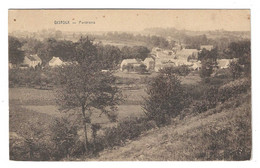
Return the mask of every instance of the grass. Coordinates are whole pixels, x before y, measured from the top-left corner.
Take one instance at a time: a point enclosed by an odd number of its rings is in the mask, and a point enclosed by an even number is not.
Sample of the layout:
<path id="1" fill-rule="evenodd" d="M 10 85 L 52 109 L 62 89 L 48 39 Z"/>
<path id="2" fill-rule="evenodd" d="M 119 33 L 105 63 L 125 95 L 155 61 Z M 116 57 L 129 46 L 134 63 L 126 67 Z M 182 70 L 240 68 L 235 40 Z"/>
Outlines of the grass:
<path id="1" fill-rule="evenodd" d="M 239 96 L 239 98 L 225 102 L 230 104 L 239 100 L 241 104 L 226 109 L 225 104 L 217 105 L 218 110 L 217 113 L 212 109 L 199 115 L 186 117 L 182 120 L 175 121 L 176 123 L 162 128 L 149 131 L 144 135 L 133 141 L 131 141 L 126 145 L 113 150 L 108 150 L 101 153 L 99 157 L 92 159 L 95 160 L 124 160 L 128 161 L 145 160 L 169 160 L 173 161 L 182 160 L 246 160 L 250 159 L 251 155 L 251 109 L 250 94 L 247 93 Z"/>

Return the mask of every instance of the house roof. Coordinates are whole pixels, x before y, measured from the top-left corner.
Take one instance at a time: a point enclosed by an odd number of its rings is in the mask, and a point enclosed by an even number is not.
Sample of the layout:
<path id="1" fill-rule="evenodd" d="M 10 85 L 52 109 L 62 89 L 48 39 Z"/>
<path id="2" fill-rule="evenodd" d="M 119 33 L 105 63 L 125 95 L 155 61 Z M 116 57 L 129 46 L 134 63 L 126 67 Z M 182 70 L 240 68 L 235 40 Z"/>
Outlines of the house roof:
<path id="1" fill-rule="evenodd" d="M 58 57 L 54 57 L 48 62 L 51 63 L 56 63 L 54 62 L 59 61 L 64 62 Z"/>
<path id="2" fill-rule="evenodd" d="M 217 59 L 218 66 L 223 68 L 227 68 L 232 60 L 233 59 L 219 59 L 218 61 Z"/>
<path id="3" fill-rule="evenodd" d="M 35 54 L 33 55 L 28 55 L 26 56 L 29 60 L 34 61 L 41 61 L 41 59 L 37 56 L 39 55 Z"/>
<path id="4" fill-rule="evenodd" d="M 193 54 L 194 53 L 198 53 L 198 50 L 196 49 L 183 49 L 179 51 L 175 54 L 180 55 L 187 55 L 188 56 Z"/>
<path id="5" fill-rule="evenodd" d="M 139 62 L 135 59 L 124 59 L 121 64 L 124 63 L 128 64 L 129 63 L 134 64 L 138 64 Z"/>
<path id="6" fill-rule="evenodd" d="M 143 62 L 149 62 L 154 61 L 154 59 L 149 57 L 150 58 L 146 58 Z"/>

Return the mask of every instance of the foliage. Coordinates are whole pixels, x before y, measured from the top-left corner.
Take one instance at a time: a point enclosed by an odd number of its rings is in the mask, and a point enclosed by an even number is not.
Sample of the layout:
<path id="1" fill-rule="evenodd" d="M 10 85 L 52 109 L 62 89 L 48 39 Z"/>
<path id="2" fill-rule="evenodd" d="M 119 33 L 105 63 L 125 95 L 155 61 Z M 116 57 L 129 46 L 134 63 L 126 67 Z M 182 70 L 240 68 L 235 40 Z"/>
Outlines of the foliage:
<path id="1" fill-rule="evenodd" d="M 131 47 L 125 46 L 121 49 L 122 59 L 138 59 L 143 60 L 148 57 L 148 56 L 150 52 L 150 51 L 147 47 L 143 46 L 135 46 Z"/>
<path id="2" fill-rule="evenodd" d="M 97 49 L 98 59 L 101 60 L 102 60 L 102 65 L 103 69 L 107 70 L 112 69 L 116 69 L 118 65 L 122 59 L 121 56 L 121 52 L 119 48 L 114 46 L 108 45 L 102 46 L 104 45 L 97 45 Z"/>
<path id="3" fill-rule="evenodd" d="M 35 125 L 43 125 L 42 121 L 38 121 L 34 123 L 30 121 L 22 125 L 21 132 L 22 130 L 21 136 L 17 135 L 18 134 L 12 135 L 10 135 L 10 159 L 17 160 L 28 160 L 33 161 L 42 160 L 42 161 L 51 159 L 52 143 L 50 143 L 49 139 L 45 132 L 46 131 L 44 127 L 39 127 Z"/>
<path id="4" fill-rule="evenodd" d="M 230 70 L 232 74 L 233 79 L 237 79 L 238 78 L 242 75 L 242 71 L 243 69 L 241 65 L 239 63 L 235 62 L 231 62 L 229 66 Z"/>
<path id="5" fill-rule="evenodd" d="M 56 94 L 57 99 L 57 103 L 61 108 L 59 109 L 67 111 L 71 109 L 75 109 L 79 108 L 81 109 L 83 128 L 84 126 L 85 140 L 85 148 L 88 152 L 89 144 L 87 134 L 87 125 L 92 123 L 91 118 L 93 112 L 93 108 L 99 110 L 100 114 L 105 114 L 109 118 L 115 121 L 115 117 L 113 111 L 115 111 L 116 107 L 120 100 L 120 96 L 118 88 L 115 85 L 115 77 L 109 72 L 101 72 L 102 67 L 100 62 L 96 59 L 96 48 L 88 38 L 81 38 L 78 42 L 76 46 L 76 58 L 81 64 L 67 66 L 60 69 L 59 74 L 59 80 L 63 83 L 57 91 Z"/>
<path id="6" fill-rule="evenodd" d="M 78 140 L 78 136 L 77 133 L 78 129 L 77 126 L 72 123 L 67 119 L 69 118 L 65 118 L 61 117 L 63 118 L 56 118 L 50 126 L 51 136 L 51 140 L 55 145 L 53 150 L 55 151 L 54 156 L 55 154 L 55 158 L 60 159 L 64 157 L 69 157 L 72 153 L 74 146 Z"/>
<path id="7" fill-rule="evenodd" d="M 251 75 L 251 42 L 249 41 L 241 41 L 237 42 L 234 42 L 229 45 L 229 54 L 233 56 L 235 58 L 239 58 L 238 64 L 239 62 L 239 64 L 244 66 L 244 71 L 247 75 Z"/>
<path id="8" fill-rule="evenodd" d="M 185 106 L 186 101 L 185 103 L 186 98 L 182 87 L 179 79 L 175 74 L 169 73 L 165 74 L 161 73 L 156 77 L 155 77 L 153 81 L 147 86 L 147 91 L 148 97 L 144 99 L 145 101 L 143 106 L 145 114 L 146 114 L 149 119 L 155 120 L 158 126 L 162 125 L 167 124 L 168 121 L 170 117 L 174 117 L 181 113 L 180 112 Z"/>
<path id="9" fill-rule="evenodd" d="M 98 138 L 97 141 L 103 148 L 111 148 L 115 146 L 119 146 L 124 144 L 127 140 L 131 140 L 136 138 L 140 136 L 141 134 L 142 133 L 146 131 L 156 127 L 156 124 L 146 118 L 132 118 L 131 120 L 127 120 L 119 123 L 117 126 L 118 127 L 106 128 L 104 134 L 104 135 Z"/>
<path id="10" fill-rule="evenodd" d="M 160 70 L 161 73 L 168 74 L 176 74 L 182 76 L 187 76 L 190 72 L 191 71 L 187 65 L 180 65 L 182 66 L 172 67 L 174 66 L 170 67 L 166 67 Z"/>
<path id="11" fill-rule="evenodd" d="M 8 43 L 9 43 L 8 47 L 9 51 L 8 49 L 9 55 L 9 62 L 16 65 L 22 63 L 24 59 L 24 52 L 21 50 L 22 44 L 16 37 L 8 36 Z"/>
<path id="12" fill-rule="evenodd" d="M 249 79 L 247 78 L 241 78 L 243 79 L 238 79 L 222 86 L 218 89 L 218 91 L 219 101 L 223 102 L 229 99 L 230 98 L 235 96 L 246 91 L 251 88 L 251 83 Z"/>
<path id="13" fill-rule="evenodd" d="M 210 77 L 213 72 L 214 68 L 215 66 L 216 68 L 217 63 L 216 61 L 218 53 L 217 48 L 216 48 L 209 51 L 205 49 L 204 49 L 199 53 L 198 58 L 200 61 L 201 59 L 202 67 L 200 72 L 200 76 L 203 78 L 207 78 Z"/>

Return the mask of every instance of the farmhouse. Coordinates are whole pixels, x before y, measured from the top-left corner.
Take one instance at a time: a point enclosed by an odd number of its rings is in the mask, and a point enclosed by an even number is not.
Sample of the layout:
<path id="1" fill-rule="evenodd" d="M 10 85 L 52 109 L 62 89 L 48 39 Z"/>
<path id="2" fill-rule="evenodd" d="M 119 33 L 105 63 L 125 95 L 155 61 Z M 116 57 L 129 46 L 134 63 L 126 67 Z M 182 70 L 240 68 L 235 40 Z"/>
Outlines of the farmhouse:
<path id="1" fill-rule="evenodd" d="M 191 67 L 191 69 L 196 70 L 200 70 L 202 66 L 201 63 L 201 61 L 197 61 L 196 63 L 195 61 Z"/>
<path id="2" fill-rule="evenodd" d="M 149 58 L 146 58 L 143 62 L 143 63 L 146 67 L 147 70 L 154 70 L 155 64 L 155 62 L 153 58 L 147 57 Z"/>
<path id="3" fill-rule="evenodd" d="M 213 49 L 213 45 L 201 45 L 200 48 L 201 50 L 205 49 L 209 51 L 211 51 Z"/>
<path id="4" fill-rule="evenodd" d="M 175 58 L 157 58 L 156 57 L 154 70 L 157 72 L 161 69 L 166 68 L 164 67 L 178 66 L 175 62 L 176 60 L 173 59 Z"/>
<path id="5" fill-rule="evenodd" d="M 197 59 L 198 55 L 198 52 L 200 52 L 196 49 L 183 49 L 181 50 L 176 53 L 176 57 L 179 59 L 189 60 L 187 59 L 190 57 L 196 57 Z"/>
<path id="6" fill-rule="evenodd" d="M 64 62 L 58 57 L 54 57 L 48 62 L 50 63 L 48 63 L 50 67 L 55 67 L 64 65 Z"/>
<path id="7" fill-rule="evenodd" d="M 121 62 L 120 69 L 122 71 L 134 72 L 136 68 L 141 66 L 142 65 L 144 64 L 142 62 L 135 59 L 125 59 Z"/>
<path id="8" fill-rule="evenodd" d="M 235 58 L 233 59 L 219 59 L 217 60 L 218 68 L 220 69 L 224 69 L 228 68 L 231 62 L 235 62 L 239 60 Z"/>
<path id="9" fill-rule="evenodd" d="M 42 64 L 42 60 L 39 58 L 37 54 L 33 54 L 35 55 L 26 55 L 24 58 L 23 65 L 25 65 L 29 67 L 35 68 L 37 65 L 41 65 Z"/>

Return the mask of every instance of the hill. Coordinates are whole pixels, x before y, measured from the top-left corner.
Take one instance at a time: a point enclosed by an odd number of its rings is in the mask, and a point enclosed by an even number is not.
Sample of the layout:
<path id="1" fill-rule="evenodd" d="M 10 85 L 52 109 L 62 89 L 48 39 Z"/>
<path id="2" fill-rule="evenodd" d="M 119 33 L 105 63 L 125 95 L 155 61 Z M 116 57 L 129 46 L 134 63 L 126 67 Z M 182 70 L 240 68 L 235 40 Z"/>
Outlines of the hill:
<path id="1" fill-rule="evenodd" d="M 171 125 L 164 127 L 150 130 L 137 139 L 129 142 L 124 146 L 102 152 L 97 158 L 93 158 L 93 160 L 101 160 L 118 161 L 122 160 L 127 161 L 158 160 L 162 161 L 197 160 L 248 160 L 251 156 L 251 94 L 248 92 L 235 97 L 222 104 L 218 104 L 216 108 L 207 111 L 198 115 L 191 114 L 182 119 L 174 119 Z"/>

